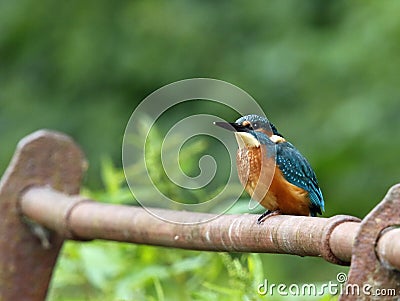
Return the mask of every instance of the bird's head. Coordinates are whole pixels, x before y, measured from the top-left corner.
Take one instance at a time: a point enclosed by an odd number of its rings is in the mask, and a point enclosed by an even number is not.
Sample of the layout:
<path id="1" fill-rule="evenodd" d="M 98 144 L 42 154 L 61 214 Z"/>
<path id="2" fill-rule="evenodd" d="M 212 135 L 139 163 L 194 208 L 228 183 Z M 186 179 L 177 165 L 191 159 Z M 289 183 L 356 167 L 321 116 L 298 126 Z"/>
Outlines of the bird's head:
<path id="1" fill-rule="evenodd" d="M 214 124 L 221 127 L 235 132 L 236 139 L 240 148 L 245 147 L 249 148 L 254 147 L 259 147 L 260 143 L 267 144 L 271 141 L 277 143 L 284 142 L 285 140 L 281 134 L 279 133 L 277 129 L 267 118 L 252 114 L 244 116 L 238 119 L 234 123 L 218 122 L 214 122 Z"/>

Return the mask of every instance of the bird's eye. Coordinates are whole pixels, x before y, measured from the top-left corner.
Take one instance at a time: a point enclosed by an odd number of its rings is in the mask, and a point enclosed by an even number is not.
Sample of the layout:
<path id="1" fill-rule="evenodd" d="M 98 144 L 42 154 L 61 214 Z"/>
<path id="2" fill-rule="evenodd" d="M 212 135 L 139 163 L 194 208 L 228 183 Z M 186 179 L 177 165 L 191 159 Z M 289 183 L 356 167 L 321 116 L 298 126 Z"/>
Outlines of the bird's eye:
<path id="1" fill-rule="evenodd" d="M 258 123 L 253 123 L 252 126 L 253 129 L 255 130 L 259 128 L 259 127 Z"/>

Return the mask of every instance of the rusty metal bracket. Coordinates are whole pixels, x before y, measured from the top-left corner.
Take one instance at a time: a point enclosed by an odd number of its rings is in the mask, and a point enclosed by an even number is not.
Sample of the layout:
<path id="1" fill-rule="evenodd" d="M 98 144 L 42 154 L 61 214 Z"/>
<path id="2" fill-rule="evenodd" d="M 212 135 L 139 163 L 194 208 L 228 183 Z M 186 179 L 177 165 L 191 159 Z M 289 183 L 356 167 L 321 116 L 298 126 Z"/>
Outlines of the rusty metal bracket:
<path id="1" fill-rule="evenodd" d="M 383 232 L 391 227 L 400 225 L 400 185 L 394 185 L 388 192 L 383 201 L 374 208 L 362 221 L 354 242 L 351 266 L 347 282 L 343 289 L 339 301 L 360 300 L 391 300 L 399 298 L 400 290 L 400 272 L 386 267 L 379 259 L 376 253 L 376 247 L 380 236 Z"/>
<path id="2" fill-rule="evenodd" d="M 0 251 L 0 301 L 17 300 L 30 300 L 34 301 L 45 300 L 54 265 L 64 240 L 63 236 L 55 232 L 50 232 L 49 242 L 44 246 L 36 235 L 32 235 L 32 223 L 30 226 L 23 222 L 19 208 L 19 200 L 22 193 L 30 186 L 48 186 L 67 194 L 78 194 L 83 173 L 86 166 L 83 154 L 77 145 L 68 136 L 50 131 L 40 130 L 26 137 L 20 141 L 10 164 L 0 182 Z"/>
<path id="3" fill-rule="evenodd" d="M 337 257 L 332 250 L 331 243 L 331 236 L 336 227 L 344 223 L 351 222 L 360 222 L 360 219 L 352 216 L 344 215 L 336 215 L 336 216 L 329 218 L 329 222 L 325 228 L 322 237 L 321 246 L 321 256 L 329 262 L 340 265 L 349 265 L 349 262 L 346 262 Z"/>

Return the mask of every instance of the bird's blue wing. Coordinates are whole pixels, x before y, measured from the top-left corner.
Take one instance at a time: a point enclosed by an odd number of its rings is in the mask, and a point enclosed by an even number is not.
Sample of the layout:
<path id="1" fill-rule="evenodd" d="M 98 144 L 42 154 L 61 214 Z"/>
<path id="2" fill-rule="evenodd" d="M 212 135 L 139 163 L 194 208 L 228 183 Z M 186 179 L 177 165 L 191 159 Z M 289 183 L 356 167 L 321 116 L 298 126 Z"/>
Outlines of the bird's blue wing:
<path id="1" fill-rule="evenodd" d="M 311 216 L 316 216 L 316 213 L 322 214 L 321 210 L 324 211 L 324 201 L 322 193 L 320 189 L 314 172 L 309 163 L 291 143 L 286 142 L 276 144 L 277 148 L 276 159 L 277 164 L 286 180 L 290 183 L 307 191 L 311 202 L 310 207 Z"/>

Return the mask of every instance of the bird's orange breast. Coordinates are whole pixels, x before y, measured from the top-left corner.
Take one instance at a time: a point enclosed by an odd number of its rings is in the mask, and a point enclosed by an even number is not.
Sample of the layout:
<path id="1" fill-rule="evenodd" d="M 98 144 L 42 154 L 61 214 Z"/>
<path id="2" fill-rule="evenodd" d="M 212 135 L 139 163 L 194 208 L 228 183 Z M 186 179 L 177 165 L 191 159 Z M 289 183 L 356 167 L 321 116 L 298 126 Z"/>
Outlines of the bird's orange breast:
<path id="1" fill-rule="evenodd" d="M 283 214 L 302 215 L 309 215 L 309 203 L 308 192 L 303 189 L 292 184 L 287 181 L 275 163 L 275 156 L 268 157 L 264 147 L 254 147 L 252 148 L 239 148 L 237 155 L 237 168 L 240 181 L 252 198 L 259 202 L 262 206 L 271 211 L 278 210 Z"/>

